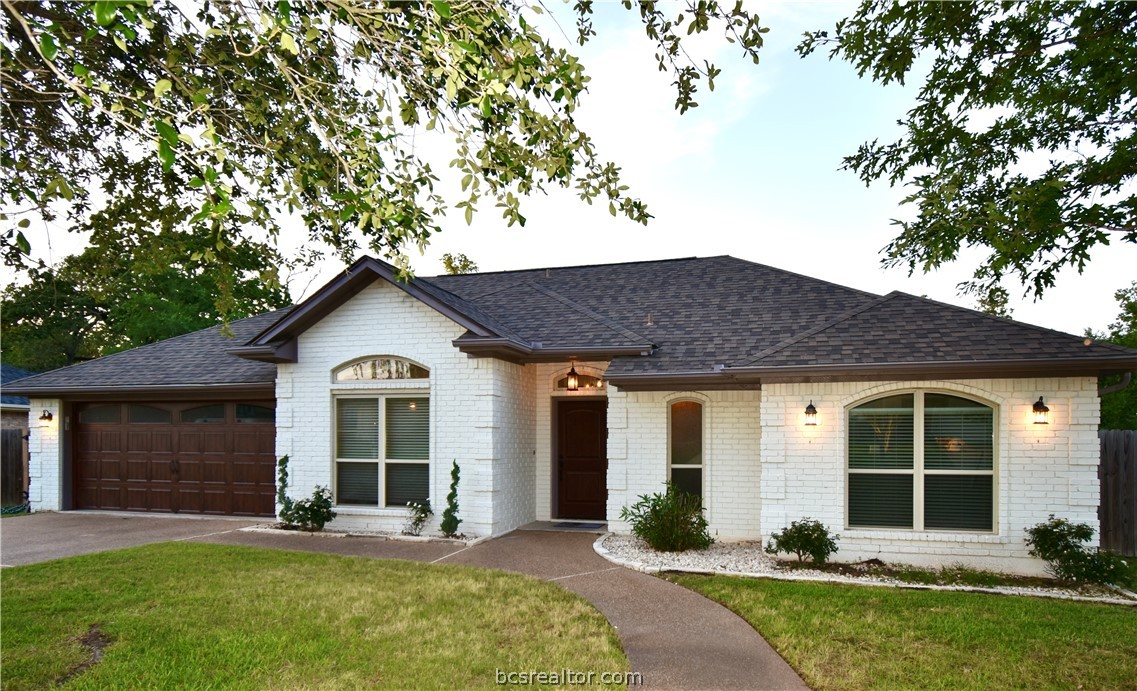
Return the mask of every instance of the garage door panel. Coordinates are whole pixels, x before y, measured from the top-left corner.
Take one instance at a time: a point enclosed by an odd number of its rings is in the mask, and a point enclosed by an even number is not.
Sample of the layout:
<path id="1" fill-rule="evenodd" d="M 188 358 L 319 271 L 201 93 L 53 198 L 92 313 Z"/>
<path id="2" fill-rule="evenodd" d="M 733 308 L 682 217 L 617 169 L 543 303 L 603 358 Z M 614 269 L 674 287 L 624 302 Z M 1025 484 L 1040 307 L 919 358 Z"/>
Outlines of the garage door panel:
<path id="1" fill-rule="evenodd" d="M 209 403 L 148 402 L 144 404 L 118 404 L 78 405 L 73 443 L 74 497 L 76 508 L 90 508 L 261 516 L 273 516 L 275 488 L 275 432 L 273 423 L 236 418 L 233 402 Z M 97 406 L 99 415 L 88 412 Z M 147 415 L 137 413 L 145 406 Z M 252 405 L 273 406 L 264 402 Z"/>

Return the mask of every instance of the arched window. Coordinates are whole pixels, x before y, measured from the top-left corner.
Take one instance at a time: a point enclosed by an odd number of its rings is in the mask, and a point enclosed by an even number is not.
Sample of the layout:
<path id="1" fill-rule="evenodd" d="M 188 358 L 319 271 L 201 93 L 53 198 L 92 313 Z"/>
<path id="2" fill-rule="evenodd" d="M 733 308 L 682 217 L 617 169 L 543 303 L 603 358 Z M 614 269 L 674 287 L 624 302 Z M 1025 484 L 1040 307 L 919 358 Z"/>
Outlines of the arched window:
<path id="1" fill-rule="evenodd" d="M 393 357 L 379 357 L 362 360 L 345 366 L 335 371 L 334 380 L 338 382 L 363 381 L 403 380 L 429 379 L 429 371 L 425 368 L 407 360 Z"/>
<path id="2" fill-rule="evenodd" d="M 701 497 L 703 493 L 703 405 L 696 401 L 682 400 L 671 403 L 669 410 L 669 456 L 670 480 L 680 490 Z"/>
<path id="3" fill-rule="evenodd" d="M 848 409 L 847 521 L 850 528 L 879 528 L 994 532 L 994 410 L 983 402 L 944 393 L 918 390 L 874 399 Z"/>

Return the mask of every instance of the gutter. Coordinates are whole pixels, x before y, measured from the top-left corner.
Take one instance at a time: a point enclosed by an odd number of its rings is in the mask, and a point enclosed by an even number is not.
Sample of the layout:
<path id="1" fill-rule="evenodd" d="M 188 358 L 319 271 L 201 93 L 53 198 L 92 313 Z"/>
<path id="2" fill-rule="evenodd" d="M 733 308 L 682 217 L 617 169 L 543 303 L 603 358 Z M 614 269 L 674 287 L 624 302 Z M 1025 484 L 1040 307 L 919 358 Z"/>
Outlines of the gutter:
<path id="1" fill-rule="evenodd" d="M 245 395 L 269 396 L 275 398 L 275 382 L 265 382 L 205 384 L 135 385 L 85 387 L 68 386 L 35 388 L 30 387 L 17 389 L 13 387 L 4 392 L 31 398 L 85 398 L 89 397 L 106 399 L 115 397 L 139 399 L 143 393 L 150 399 L 166 395 L 176 395 L 194 398 L 215 398 L 238 397 Z"/>
<path id="2" fill-rule="evenodd" d="M 476 338 L 461 337 L 452 341 L 452 345 L 472 357 L 500 357 L 517 362 L 533 362 L 556 361 L 577 358 L 584 360 L 595 359 L 607 359 L 619 356 L 650 356 L 655 349 L 654 344 L 647 343 L 634 345 L 566 347 L 544 347 L 538 342 L 527 343 L 510 338 L 498 337 Z"/>
<path id="3" fill-rule="evenodd" d="M 1117 392 L 1123 390 L 1129 386 L 1132 380 L 1133 371 L 1126 371 L 1123 375 L 1121 381 L 1112 385 L 1099 388 L 1098 393 L 1099 397 Z"/>

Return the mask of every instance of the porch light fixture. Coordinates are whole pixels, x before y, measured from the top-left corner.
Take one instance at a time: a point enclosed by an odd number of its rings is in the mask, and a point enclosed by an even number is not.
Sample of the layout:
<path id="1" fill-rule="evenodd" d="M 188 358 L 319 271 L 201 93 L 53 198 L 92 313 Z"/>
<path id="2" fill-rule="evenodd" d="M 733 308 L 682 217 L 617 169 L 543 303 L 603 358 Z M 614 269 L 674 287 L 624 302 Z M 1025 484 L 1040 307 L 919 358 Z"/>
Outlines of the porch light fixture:
<path id="1" fill-rule="evenodd" d="M 1044 425 L 1049 423 L 1049 408 L 1044 403 L 1043 398 L 1041 395 L 1036 403 L 1033 404 L 1033 408 L 1034 424 L 1040 424 Z"/>
<path id="2" fill-rule="evenodd" d="M 570 370 L 567 376 L 566 387 L 568 391 L 577 391 L 578 389 L 579 380 L 578 373 L 576 372 L 574 363 L 570 365 Z"/>
<path id="3" fill-rule="evenodd" d="M 48 410 L 44 409 L 39 419 L 40 421 L 47 422 L 51 422 L 53 418 L 52 413 Z"/>
<path id="4" fill-rule="evenodd" d="M 811 400 L 805 409 L 804 416 L 804 424 L 808 426 L 817 426 L 817 418 L 818 412 Z"/>

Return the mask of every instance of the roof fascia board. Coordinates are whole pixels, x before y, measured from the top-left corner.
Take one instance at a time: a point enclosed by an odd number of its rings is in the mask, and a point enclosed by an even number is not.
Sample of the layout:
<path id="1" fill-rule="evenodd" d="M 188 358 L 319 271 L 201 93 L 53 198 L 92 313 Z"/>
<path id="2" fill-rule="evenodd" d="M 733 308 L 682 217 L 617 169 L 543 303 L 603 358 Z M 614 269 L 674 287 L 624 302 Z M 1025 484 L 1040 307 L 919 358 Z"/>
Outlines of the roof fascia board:
<path id="1" fill-rule="evenodd" d="M 461 337 L 451 342 L 459 350 L 473 357 L 495 357 L 520 363 L 527 362 L 555 362 L 567 359 L 609 359 L 620 356 L 643 356 L 649 354 L 655 347 L 651 344 L 624 346 L 553 347 L 547 348 L 536 345 L 525 344 L 512 339 L 500 338 L 471 338 Z"/>
<path id="2" fill-rule="evenodd" d="M 225 384 L 126 386 L 62 387 L 25 388 L 20 390 L 18 395 L 34 398 L 63 398 L 69 400 L 106 400 L 110 399 L 153 400 L 169 396 L 176 396 L 195 400 L 241 398 L 255 396 L 259 398 L 275 398 L 275 383 Z"/>
<path id="3" fill-rule="evenodd" d="M 265 345 L 243 346 L 232 348 L 224 351 L 229 354 L 246 359 L 274 363 L 293 363 L 298 361 L 298 349 L 297 340 L 293 338 L 283 342 Z"/>
<path id="4" fill-rule="evenodd" d="M 248 342 L 249 346 L 262 346 L 287 338 L 294 338 L 353 297 L 377 279 L 381 278 L 479 336 L 496 336 L 491 330 L 475 320 L 444 303 L 415 285 L 414 280 L 400 281 L 395 274 L 393 267 L 371 257 L 363 257 L 336 278 L 330 281 L 286 316 Z"/>
<path id="5" fill-rule="evenodd" d="M 765 380 L 771 377 L 783 378 L 819 376 L 838 377 L 846 375 L 859 377 L 875 375 L 889 378 L 912 379 L 926 379 L 932 376 L 988 377 L 1065 376 L 1088 376 L 1137 369 L 1137 358 L 1125 355 L 1115 357 L 1019 359 L 1007 359 L 968 361 L 883 363 L 809 365 L 801 366 L 749 366 L 724 368 L 723 373 L 728 376 L 757 376 Z"/>

